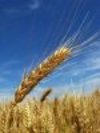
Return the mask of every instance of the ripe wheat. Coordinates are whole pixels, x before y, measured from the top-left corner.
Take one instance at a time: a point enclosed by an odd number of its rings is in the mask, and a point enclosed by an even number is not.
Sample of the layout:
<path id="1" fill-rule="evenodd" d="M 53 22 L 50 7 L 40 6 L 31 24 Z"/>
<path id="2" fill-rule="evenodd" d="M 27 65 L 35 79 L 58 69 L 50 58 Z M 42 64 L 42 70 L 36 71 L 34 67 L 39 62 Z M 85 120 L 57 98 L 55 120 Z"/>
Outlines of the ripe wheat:
<path id="1" fill-rule="evenodd" d="M 25 77 L 24 78 L 21 84 L 15 94 L 15 102 L 16 104 L 22 101 L 25 97 L 39 82 L 45 77 L 52 72 L 53 72 L 54 69 L 59 65 L 66 59 L 68 59 L 71 55 L 71 49 L 64 47 L 61 48 L 55 51 L 53 55 L 50 56 L 39 65 L 36 69 L 31 71 L 30 74 Z"/>

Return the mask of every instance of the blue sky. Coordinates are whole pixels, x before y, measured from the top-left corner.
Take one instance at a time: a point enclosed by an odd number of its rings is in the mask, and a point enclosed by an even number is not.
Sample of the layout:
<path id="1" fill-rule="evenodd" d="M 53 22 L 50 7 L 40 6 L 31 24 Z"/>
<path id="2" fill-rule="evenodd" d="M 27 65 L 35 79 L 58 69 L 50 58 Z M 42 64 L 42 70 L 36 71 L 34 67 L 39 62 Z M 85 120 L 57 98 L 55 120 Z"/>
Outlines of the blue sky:
<path id="1" fill-rule="evenodd" d="M 100 29 L 100 0 L 0 0 L 0 93 L 1 97 L 8 97 L 14 93 L 22 78 L 24 71 L 28 71 L 32 68 L 39 64 L 42 60 L 56 49 L 60 45 L 65 44 L 73 48 L 78 46 L 78 50 L 73 50 L 73 57 L 69 61 L 64 63 L 51 75 L 45 79 L 37 86 L 32 95 L 36 95 L 48 87 L 52 87 L 54 91 L 55 95 L 63 94 L 68 90 L 72 89 L 78 91 L 83 87 L 87 92 L 94 88 L 99 86 L 100 84 L 100 35 L 96 33 L 98 33 Z"/>

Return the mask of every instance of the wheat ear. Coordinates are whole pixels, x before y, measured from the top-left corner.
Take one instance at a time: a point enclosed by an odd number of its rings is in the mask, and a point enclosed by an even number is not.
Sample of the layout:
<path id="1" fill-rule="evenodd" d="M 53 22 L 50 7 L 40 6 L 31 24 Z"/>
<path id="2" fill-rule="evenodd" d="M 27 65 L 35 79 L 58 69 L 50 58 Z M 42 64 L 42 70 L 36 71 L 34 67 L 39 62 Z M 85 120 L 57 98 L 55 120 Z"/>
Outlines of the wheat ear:
<path id="1" fill-rule="evenodd" d="M 70 57 L 71 53 L 71 49 L 64 47 L 63 47 L 59 49 L 54 52 L 54 54 L 50 56 L 39 65 L 36 69 L 31 71 L 30 74 L 25 77 L 24 78 L 21 84 L 15 94 L 15 103 L 17 103 L 21 102 L 30 91 L 37 85 L 40 81 L 41 80 L 49 74 L 59 65 L 66 59 Z"/>
<path id="2" fill-rule="evenodd" d="M 49 89 L 45 91 L 40 99 L 40 102 L 44 102 L 49 94 L 52 92 L 52 89 Z"/>

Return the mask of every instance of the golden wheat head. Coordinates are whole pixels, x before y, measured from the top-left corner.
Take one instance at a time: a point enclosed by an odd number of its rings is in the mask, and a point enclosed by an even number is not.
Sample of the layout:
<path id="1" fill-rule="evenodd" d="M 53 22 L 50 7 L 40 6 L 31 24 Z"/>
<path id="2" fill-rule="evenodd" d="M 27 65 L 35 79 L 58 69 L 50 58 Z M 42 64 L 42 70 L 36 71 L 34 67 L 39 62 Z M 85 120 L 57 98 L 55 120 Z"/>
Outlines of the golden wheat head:
<path id="1" fill-rule="evenodd" d="M 71 50 L 69 48 L 63 47 L 55 51 L 53 55 L 50 56 L 39 65 L 36 69 L 31 71 L 29 75 L 25 77 L 24 78 L 21 84 L 15 94 L 15 103 L 17 103 L 21 102 L 28 93 L 37 85 L 40 81 L 41 80 L 45 77 L 52 72 L 53 72 L 54 69 L 62 63 L 65 59 L 69 58 L 71 54 Z"/>

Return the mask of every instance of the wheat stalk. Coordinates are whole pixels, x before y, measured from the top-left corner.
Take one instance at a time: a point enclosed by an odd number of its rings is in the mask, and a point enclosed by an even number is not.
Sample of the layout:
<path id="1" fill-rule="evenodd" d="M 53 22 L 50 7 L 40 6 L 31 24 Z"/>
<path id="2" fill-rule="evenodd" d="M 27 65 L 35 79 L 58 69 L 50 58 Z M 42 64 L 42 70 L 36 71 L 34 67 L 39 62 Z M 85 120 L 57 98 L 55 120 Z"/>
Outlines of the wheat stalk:
<path id="1" fill-rule="evenodd" d="M 29 107 L 31 107 L 29 103 L 27 103 L 23 111 L 23 121 L 24 125 L 27 129 L 31 128 L 32 124 L 32 119 L 31 112 L 31 108 Z"/>
<path id="2" fill-rule="evenodd" d="M 52 89 L 49 89 L 45 91 L 40 99 L 40 102 L 44 102 L 49 94 L 52 92 Z"/>
<path id="3" fill-rule="evenodd" d="M 59 65 L 66 59 L 70 57 L 71 53 L 71 50 L 69 48 L 63 47 L 55 51 L 53 55 L 50 56 L 39 65 L 36 69 L 31 71 L 29 75 L 25 76 L 21 84 L 15 94 L 15 103 L 17 103 L 21 102 L 30 91 L 37 85 L 40 81 L 41 80 L 49 74 Z"/>

